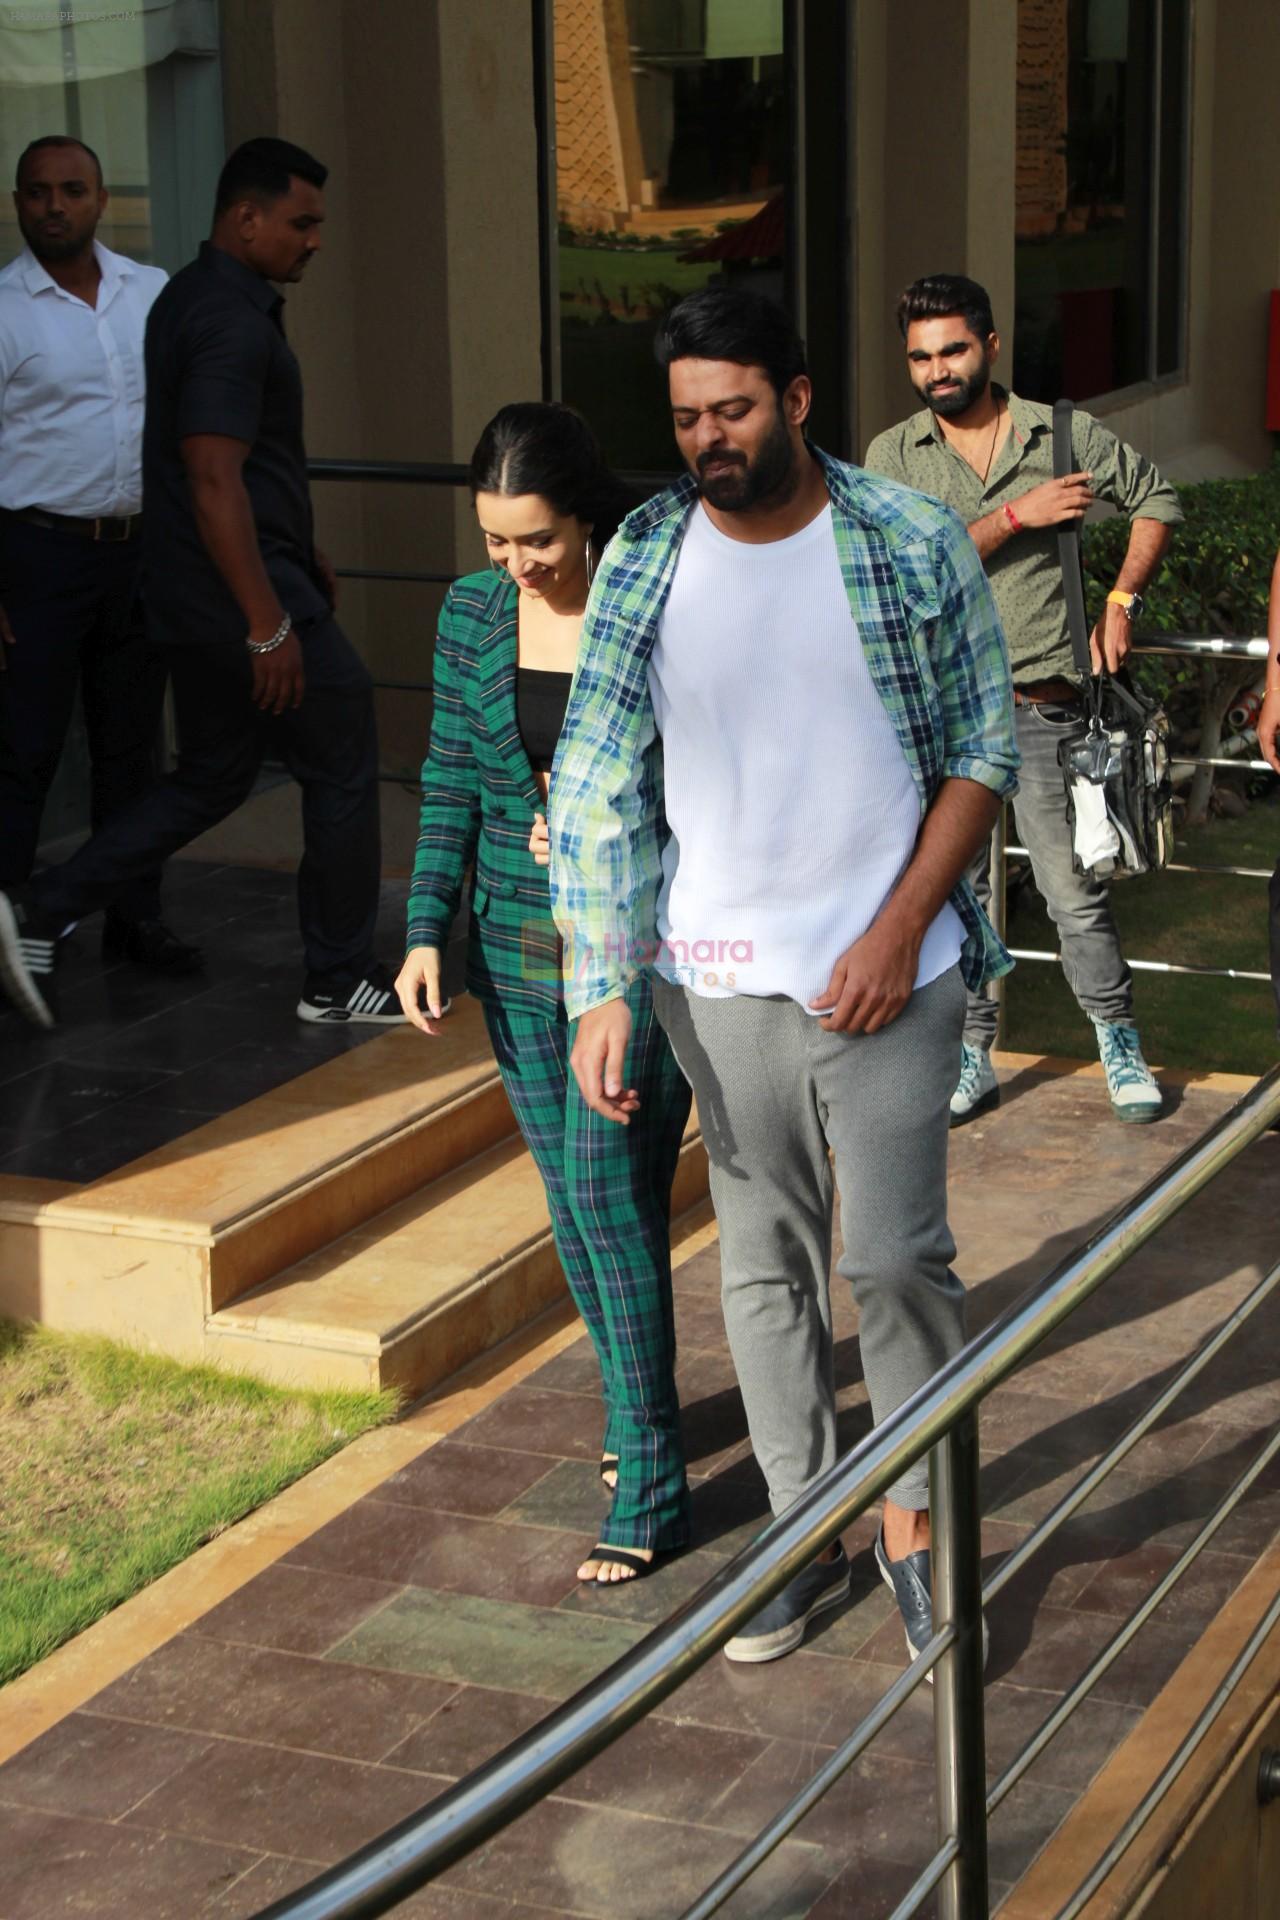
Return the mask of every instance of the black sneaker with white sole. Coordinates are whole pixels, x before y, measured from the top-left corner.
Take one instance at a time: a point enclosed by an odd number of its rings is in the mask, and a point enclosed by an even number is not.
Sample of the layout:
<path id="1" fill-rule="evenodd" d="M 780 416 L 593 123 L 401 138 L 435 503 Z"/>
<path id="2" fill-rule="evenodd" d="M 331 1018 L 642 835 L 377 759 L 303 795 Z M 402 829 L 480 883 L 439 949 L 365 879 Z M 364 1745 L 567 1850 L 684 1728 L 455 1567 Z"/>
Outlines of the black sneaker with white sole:
<path id="1" fill-rule="evenodd" d="M 0 985 L 16 1009 L 33 1024 L 48 1029 L 58 1024 L 54 982 L 59 926 L 43 916 L 25 888 L 0 893 Z"/>
<path id="2" fill-rule="evenodd" d="M 296 1010 L 299 1019 L 310 1023 L 339 1024 L 352 1023 L 386 1025 L 403 1023 L 404 1015 L 389 972 L 381 963 L 374 963 L 358 978 L 340 978 L 312 973 L 307 976 Z"/>
<path id="3" fill-rule="evenodd" d="M 840 1604 L 849 1594 L 851 1568 L 842 1544 L 834 1560 L 815 1562 L 801 1571 L 724 1646 L 725 1657 L 737 1663 L 763 1663 L 782 1657 L 802 1645 L 809 1620 L 818 1613 Z"/>

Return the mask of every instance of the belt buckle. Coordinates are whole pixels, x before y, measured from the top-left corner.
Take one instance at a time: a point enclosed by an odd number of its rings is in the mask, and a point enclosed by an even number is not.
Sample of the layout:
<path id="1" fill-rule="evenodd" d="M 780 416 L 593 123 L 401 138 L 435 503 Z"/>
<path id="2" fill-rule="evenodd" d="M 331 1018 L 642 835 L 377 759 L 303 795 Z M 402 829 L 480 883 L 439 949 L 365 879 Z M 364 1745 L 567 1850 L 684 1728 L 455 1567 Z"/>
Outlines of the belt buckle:
<path id="1" fill-rule="evenodd" d="M 94 522 L 94 542 L 121 543 L 127 541 L 130 536 L 130 516 L 96 516 Z"/>

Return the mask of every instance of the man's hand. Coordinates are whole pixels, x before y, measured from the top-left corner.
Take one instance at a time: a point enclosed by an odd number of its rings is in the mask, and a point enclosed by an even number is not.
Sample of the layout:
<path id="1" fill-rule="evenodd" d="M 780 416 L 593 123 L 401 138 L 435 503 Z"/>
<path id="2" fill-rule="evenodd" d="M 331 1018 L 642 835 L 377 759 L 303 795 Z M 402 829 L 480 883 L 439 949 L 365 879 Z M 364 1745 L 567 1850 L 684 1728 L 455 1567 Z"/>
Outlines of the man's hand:
<path id="1" fill-rule="evenodd" d="M 5 648 L 16 645 L 16 639 L 4 609 L 0 606 L 0 651 L 0 673 L 7 671 L 7 661 L 5 657 Z"/>
<path id="2" fill-rule="evenodd" d="M 413 1025 L 426 1034 L 434 1036 L 439 1034 L 444 1012 L 441 984 L 441 958 L 439 949 L 425 946 L 412 949 L 406 957 L 395 983 L 395 989 L 406 1018 Z M 425 999 L 427 1013 L 423 1012 L 421 1003 Z"/>
<path id="3" fill-rule="evenodd" d="M 537 813 L 535 819 L 528 845 L 537 865 L 544 867 L 549 866 L 549 837 L 547 820 L 545 814 Z"/>
<path id="4" fill-rule="evenodd" d="M 1018 519 L 1025 528 L 1041 529 L 1080 521 L 1094 498 L 1091 473 L 1079 472 L 1041 483 L 1010 503 Z"/>
<path id="5" fill-rule="evenodd" d="M 1276 772 L 1280 774 L 1280 679 L 1265 695 L 1256 726 L 1257 739 L 1262 756 Z M 1271 670 L 1280 672 L 1280 661 Z"/>
<path id="6" fill-rule="evenodd" d="M 1116 673 L 1132 649 L 1131 621 L 1128 614 L 1119 602 L 1109 602 L 1105 605 L 1102 617 L 1090 635 L 1090 651 L 1093 673 L 1100 673 L 1104 662 L 1108 673 Z"/>
<path id="7" fill-rule="evenodd" d="M 320 576 L 322 586 L 331 608 L 336 609 L 339 595 L 339 582 L 334 568 L 327 555 L 317 548 L 314 552 L 316 568 Z"/>
<path id="8" fill-rule="evenodd" d="M 812 1009 L 830 1009 L 820 1023 L 827 1031 L 872 1033 L 892 1022 L 905 1009 L 914 989 L 920 942 L 904 939 L 900 931 L 882 920 L 875 921 L 865 934 L 837 959 L 827 989 L 808 1003 Z"/>
<path id="9" fill-rule="evenodd" d="M 251 655 L 253 681 L 251 697 L 254 704 L 263 711 L 275 715 L 300 707 L 305 688 L 302 649 L 296 632 L 290 630 L 282 644 L 268 653 Z M 270 634 L 251 635 L 252 640 L 270 639 Z"/>
<path id="10" fill-rule="evenodd" d="M 624 998 L 614 998 L 586 1012 L 578 1022 L 570 1063 L 585 1103 L 596 1113 L 625 1127 L 641 1104 L 636 1090 L 624 1088 L 624 1069 L 632 1025 L 630 1010 Z"/>

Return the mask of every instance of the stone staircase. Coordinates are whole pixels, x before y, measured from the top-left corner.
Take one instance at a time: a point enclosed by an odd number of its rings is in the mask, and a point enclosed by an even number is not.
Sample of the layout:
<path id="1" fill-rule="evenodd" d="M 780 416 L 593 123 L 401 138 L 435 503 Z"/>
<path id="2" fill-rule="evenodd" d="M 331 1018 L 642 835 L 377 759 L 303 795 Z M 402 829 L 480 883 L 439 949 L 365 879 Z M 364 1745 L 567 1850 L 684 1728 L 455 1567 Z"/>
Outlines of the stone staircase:
<path id="1" fill-rule="evenodd" d="M 437 1383 L 541 1313 L 565 1294 L 541 1184 L 519 1138 L 490 1052 L 478 1005 L 463 995 L 435 1043 L 407 1030 L 390 1031 L 87 1186 L 0 1177 L 0 1315 L 100 1333 L 189 1361 L 207 1361 L 295 1385 L 392 1386 L 413 1395 Z M 706 1196 L 706 1164 L 695 1117 L 684 1145 L 672 1209 L 678 1218 Z"/>

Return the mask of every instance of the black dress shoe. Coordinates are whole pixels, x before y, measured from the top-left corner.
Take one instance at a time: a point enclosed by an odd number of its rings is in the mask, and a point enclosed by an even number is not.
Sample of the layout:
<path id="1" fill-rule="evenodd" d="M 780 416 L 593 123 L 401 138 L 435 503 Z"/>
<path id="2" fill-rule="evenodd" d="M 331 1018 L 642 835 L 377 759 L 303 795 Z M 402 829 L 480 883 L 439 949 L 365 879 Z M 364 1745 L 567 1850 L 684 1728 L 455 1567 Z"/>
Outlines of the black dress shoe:
<path id="1" fill-rule="evenodd" d="M 101 950 L 103 958 L 110 960 L 125 958 L 140 968 L 173 976 L 190 975 L 203 969 L 203 955 L 201 949 L 180 939 L 158 919 L 131 920 L 109 912 L 104 919 Z"/>

